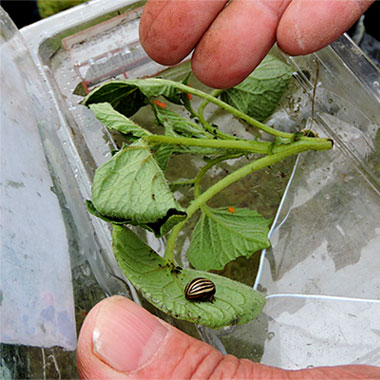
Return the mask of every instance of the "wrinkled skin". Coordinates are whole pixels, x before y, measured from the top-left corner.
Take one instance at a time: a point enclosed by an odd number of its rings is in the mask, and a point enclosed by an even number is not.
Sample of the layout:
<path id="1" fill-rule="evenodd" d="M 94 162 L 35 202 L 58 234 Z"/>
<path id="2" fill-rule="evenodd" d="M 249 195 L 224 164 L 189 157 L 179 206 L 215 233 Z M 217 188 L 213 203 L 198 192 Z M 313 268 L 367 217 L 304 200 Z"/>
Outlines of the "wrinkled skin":
<path id="1" fill-rule="evenodd" d="M 195 75 L 204 83 L 214 88 L 229 88 L 244 80 L 260 62 L 276 41 L 281 49 L 291 55 L 301 55 L 314 52 L 330 44 L 349 28 L 371 4 L 374 0 L 232 0 L 227 7 L 225 0 L 151 0 L 145 5 L 140 26 L 140 40 L 148 55 L 157 62 L 166 65 L 177 64 L 195 48 L 192 58 L 192 68 Z"/>
<path id="2" fill-rule="evenodd" d="M 223 355 L 212 347 L 187 335 L 152 315 L 147 311 L 128 299 L 119 296 L 115 296 L 102 301 L 91 310 L 82 327 L 78 343 L 77 360 L 78 369 L 82 379 L 162 379 L 166 380 L 177 379 L 224 379 L 228 380 L 253 379 L 301 379 L 310 380 L 337 379 L 341 380 L 358 379 L 380 379 L 380 368 L 363 365 L 353 365 L 333 367 L 323 367 L 294 371 L 288 371 L 252 362 L 246 359 L 238 359 L 231 355 Z"/>

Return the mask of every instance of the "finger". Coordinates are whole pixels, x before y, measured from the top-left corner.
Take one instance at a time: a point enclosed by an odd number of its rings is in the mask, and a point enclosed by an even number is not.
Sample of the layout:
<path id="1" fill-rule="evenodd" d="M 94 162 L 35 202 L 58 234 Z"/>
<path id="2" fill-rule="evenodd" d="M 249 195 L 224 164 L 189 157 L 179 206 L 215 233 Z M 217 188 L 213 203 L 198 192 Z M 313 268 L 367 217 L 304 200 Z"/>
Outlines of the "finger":
<path id="1" fill-rule="evenodd" d="M 78 342 L 77 359 L 78 370 L 82 379 L 206 379 L 210 378 L 231 379 L 275 378 L 279 380 L 293 378 L 344 379 L 378 378 L 379 372 L 376 368 L 364 366 L 351 366 L 335 368 L 320 368 L 309 370 L 289 372 L 244 360 L 239 360 L 231 355 L 223 355 L 208 345 L 185 334 L 155 317 L 142 308 L 126 298 L 116 296 L 104 300 L 91 310 L 82 327 Z"/>
<path id="2" fill-rule="evenodd" d="M 232 87 L 240 82 L 253 71 L 271 48 L 275 40 L 277 25 L 282 14 L 290 0 L 234 0 L 222 10 L 202 38 L 196 48 L 192 60 L 193 73 L 203 82 L 211 87 L 222 88 Z"/>
<path id="3" fill-rule="evenodd" d="M 126 298 L 116 296 L 103 301 L 92 310 L 87 317 L 82 327 L 78 343 L 77 357 L 78 368 L 81 378 L 90 379 L 153 379 L 171 379 L 208 378 L 212 375 L 224 374 L 225 378 L 232 378 L 233 373 L 237 374 L 237 378 L 253 378 L 254 364 L 248 361 L 241 361 L 230 355 L 224 356 L 218 351 L 208 345 L 185 334 L 155 317 L 139 306 Z"/>
<path id="4" fill-rule="evenodd" d="M 193 49 L 205 31 L 223 7 L 228 0 L 183 0 L 179 1 L 173 0 L 150 0 L 144 7 L 139 30 L 141 43 L 148 55 L 154 60 L 165 65 L 172 65 L 177 63 L 187 56 Z"/>
<path id="5" fill-rule="evenodd" d="M 300 55 L 314 52 L 330 44 L 353 25 L 360 16 L 373 2 L 373 0 L 293 0 L 284 13 L 280 21 L 277 31 L 277 41 L 282 50 L 292 55 Z"/>

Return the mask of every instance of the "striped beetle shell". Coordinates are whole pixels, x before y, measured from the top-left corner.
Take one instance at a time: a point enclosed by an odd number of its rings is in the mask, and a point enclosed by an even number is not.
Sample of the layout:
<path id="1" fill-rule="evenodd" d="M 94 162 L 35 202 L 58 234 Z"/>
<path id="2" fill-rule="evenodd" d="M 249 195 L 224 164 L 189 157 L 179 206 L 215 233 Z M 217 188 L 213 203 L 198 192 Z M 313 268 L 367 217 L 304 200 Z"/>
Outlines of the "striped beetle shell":
<path id="1" fill-rule="evenodd" d="M 186 299 L 193 301 L 206 301 L 213 302 L 215 291 L 216 293 L 216 288 L 214 283 L 208 279 L 204 278 L 195 278 L 189 282 L 186 286 L 184 290 Z"/>

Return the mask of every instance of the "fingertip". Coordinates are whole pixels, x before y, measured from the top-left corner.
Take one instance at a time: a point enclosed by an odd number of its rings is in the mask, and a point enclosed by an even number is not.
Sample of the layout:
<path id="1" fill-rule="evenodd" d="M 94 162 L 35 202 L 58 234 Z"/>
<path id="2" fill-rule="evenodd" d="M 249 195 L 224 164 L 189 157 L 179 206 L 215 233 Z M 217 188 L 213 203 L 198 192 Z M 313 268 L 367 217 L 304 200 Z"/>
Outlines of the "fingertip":
<path id="1" fill-rule="evenodd" d="M 277 24 L 287 1 L 276 0 L 269 6 L 267 1 L 240 0 L 242 1 L 232 1 L 218 16 L 197 45 L 192 60 L 192 69 L 197 78 L 208 86 L 216 88 L 229 88 L 235 86 L 246 78 L 262 60 L 274 44 Z"/>
<path id="2" fill-rule="evenodd" d="M 293 0 L 283 14 L 279 23 L 276 34 L 277 43 L 282 50 L 291 55 L 303 55 L 312 53 L 325 47 L 334 41 L 354 24 L 360 16 L 370 5 L 373 1 L 362 0 L 345 2 L 339 0 L 323 1 L 316 2 L 312 1 L 297 0 Z"/>
<path id="3" fill-rule="evenodd" d="M 220 65 L 219 62 L 215 62 L 211 56 L 209 59 L 205 60 L 200 57 L 200 49 L 194 53 L 191 64 L 193 74 L 204 84 L 212 88 L 219 89 L 227 89 L 236 86 L 249 76 L 254 69 L 258 66 L 267 53 L 267 50 L 261 54 L 257 54 L 249 60 L 248 64 L 243 64 L 235 68 L 234 68 L 227 64 Z"/>
<path id="4" fill-rule="evenodd" d="M 107 300 L 103 300 L 93 307 L 87 315 L 81 327 L 80 333 L 78 338 L 77 353 L 77 368 L 81 379 L 104 378 L 104 368 L 99 369 L 104 365 L 98 361 L 100 360 L 93 354 L 92 345 L 92 335 L 93 333 L 96 315 L 103 304 Z M 103 374 L 101 377 L 101 373 Z"/>
<path id="5" fill-rule="evenodd" d="M 299 378 L 318 378 L 322 379 L 335 378 L 355 379 L 368 378 L 379 379 L 380 369 L 376 367 L 366 366 L 356 366 L 322 367 L 297 371 L 286 371 L 278 368 L 270 367 L 244 359 L 239 360 L 230 355 L 224 355 L 210 346 L 187 335 L 153 316 L 147 311 L 130 300 L 119 296 L 114 296 L 100 302 L 90 311 L 83 324 L 79 337 L 77 355 L 78 371 L 82 379 L 139 379 L 158 378 L 167 379 L 190 378 L 213 378 L 220 377 L 233 379 L 248 378 L 274 378 L 278 379 Z"/>
<path id="6" fill-rule="evenodd" d="M 227 0 L 202 0 L 195 2 L 191 0 L 171 1 L 173 0 L 150 0 L 144 7 L 139 28 L 140 41 L 145 51 L 152 59 L 161 64 L 166 65 L 173 65 L 178 63 L 188 55 L 192 51 L 199 40 L 220 11 L 224 6 Z"/>
<path id="7" fill-rule="evenodd" d="M 102 301 L 91 310 L 84 323 L 79 338 L 77 356 L 78 371 L 82 379 L 143 379 L 158 378 L 167 379 L 190 378 L 208 378 L 222 374 L 227 378 L 233 378 L 233 374 L 251 373 L 254 364 L 250 362 L 240 362 L 230 355 L 224 355 L 207 344 L 185 334 L 174 327 L 160 320 L 130 300 L 119 296 L 114 296 Z"/>
<path id="8" fill-rule="evenodd" d="M 285 52 L 290 55 L 305 55 L 316 51 L 326 46 L 333 41 L 339 36 L 338 23 L 334 21 L 334 17 L 330 14 L 327 8 L 315 10 L 315 5 L 310 2 L 293 1 L 284 13 L 279 23 L 276 34 L 278 46 Z"/>
<path id="9" fill-rule="evenodd" d="M 149 363 L 153 359 L 168 335 L 170 331 L 169 325 L 165 324 L 129 299 L 119 296 L 114 296 L 102 301 L 91 310 L 82 327 L 78 343 L 78 369 L 84 378 L 102 378 L 119 373 L 121 378 L 128 374 L 138 371 Z"/>
<path id="10" fill-rule="evenodd" d="M 170 1 L 163 0 L 161 1 L 148 1 L 144 7 L 139 26 L 139 40 L 148 56 L 155 61 L 164 65 L 173 65 L 178 63 L 186 54 L 188 47 L 180 44 L 177 38 L 178 25 L 174 16 L 176 12 L 173 8 Z"/>

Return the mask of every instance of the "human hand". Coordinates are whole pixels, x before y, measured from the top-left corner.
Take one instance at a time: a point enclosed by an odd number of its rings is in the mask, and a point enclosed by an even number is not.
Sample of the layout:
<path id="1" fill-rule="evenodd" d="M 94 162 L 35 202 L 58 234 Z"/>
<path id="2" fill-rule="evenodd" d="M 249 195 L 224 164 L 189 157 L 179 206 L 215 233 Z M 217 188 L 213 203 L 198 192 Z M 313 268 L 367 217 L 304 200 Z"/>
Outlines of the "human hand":
<path id="1" fill-rule="evenodd" d="M 282 50 L 291 55 L 299 55 L 308 54 L 327 46 L 347 30 L 374 1 L 374 0 L 254 0 L 234 0 L 226 7 L 226 0 L 150 0 L 144 7 L 140 25 L 140 40 L 148 55 L 157 62 L 166 65 L 177 64 L 195 48 L 192 58 L 192 70 L 199 80 L 211 87 L 220 88 L 233 87 L 247 77 L 266 55 L 276 40 Z"/>
<path id="2" fill-rule="evenodd" d="M 102 301 L 93 308 L 88 315 L 82 327 L 78 343 L 77 358 L 78 369 L 82 379 L 187 379 L 207 379 L 216 378 L 233 380 L 238 379 L 343 379 L 380 379 L 380 368 L 362 365 L 354 365 L 334 367 L 323 367 L 294 371 L 288 371 L 252 362 L 246 359 L 238 359 L 230 355 L 224 355 L 207 344 L 189 336 L 170 325 L 160 320 L 130 300 L 119 296 L 115 296 Z"/>

